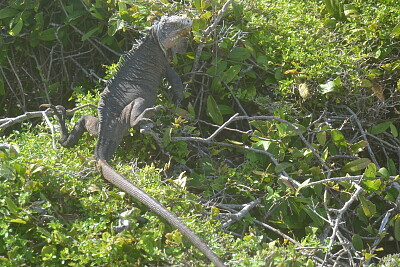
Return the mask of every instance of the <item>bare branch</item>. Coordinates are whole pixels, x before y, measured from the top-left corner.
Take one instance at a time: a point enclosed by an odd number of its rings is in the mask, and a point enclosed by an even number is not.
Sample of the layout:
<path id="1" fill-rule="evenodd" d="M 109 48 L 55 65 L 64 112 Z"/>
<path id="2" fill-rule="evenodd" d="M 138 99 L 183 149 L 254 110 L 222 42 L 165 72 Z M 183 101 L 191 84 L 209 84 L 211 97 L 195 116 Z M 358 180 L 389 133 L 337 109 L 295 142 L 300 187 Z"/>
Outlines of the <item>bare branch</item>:
<path id="1" fill-rule="evenodd" d="M 53 116 L 55 112 L 51 109 L 46 109 L 45 111 L 41 111 L 27 112 L 19 116 L 13 118 L 9 118 L 1 119 L 0 122 L 0 132 L 13 125 L 34 118 L 38 118 L 46 116 Z M 92 104 L 86 104 L 75 108 L 71 110 L 67 110 L 67 115 L 73 115 L 76 111 L 89 106 L 93 107 L 97 107 Z"/>

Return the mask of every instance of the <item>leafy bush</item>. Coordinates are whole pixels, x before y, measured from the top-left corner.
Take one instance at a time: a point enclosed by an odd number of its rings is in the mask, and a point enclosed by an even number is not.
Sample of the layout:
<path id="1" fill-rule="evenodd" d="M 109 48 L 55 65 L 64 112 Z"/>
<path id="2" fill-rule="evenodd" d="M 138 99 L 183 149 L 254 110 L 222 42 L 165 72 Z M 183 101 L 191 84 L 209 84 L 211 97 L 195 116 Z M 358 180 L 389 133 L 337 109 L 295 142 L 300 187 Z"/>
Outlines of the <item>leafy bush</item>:
<path id="1" fill-rule="evenodd" d="M 398 150 L 399 46 L 400 27 L 398 20 L 399 8 L 394 1 L 354 1 L 350 4 L 339 1 L 236 0 L 225 6 L 226 1 L 141 2 L 109 1 L 41 1 L 26 5 L 21 2 L 9 1 L 0 10 L 0 21 L 9 34 L 1 37 L 4 43 L 0 56 L 3 73 L 0 92 L 7 105 L 2 114 L 13 115 L 50 101 L 69 106 L 98 102 L 98 76 L 110 78 L 115 70 L 118 54 L 129 49 L 133 39 L 139 37 L 152 20 L 162 14 L 187 13 L 194 21 L 188 52 L 173 59 L 173 63 L 188 87 L 181 105 L 175 108 L 162 91 L 157 101 L 169 109 L 156 115 L 152 136 L 132 131 L 117 153 L 114 165 L 128 178 L 135 171 L 135 182 L 184 219 L 227 262 L 236 266 L 264 266 L 287 265 L 295 266 L 375 264 L 395 264 L 397 258 L 388 255 L 398 253 L 395 244 L 400 238 L 400 221 L 397 211 L 399 168 Z M 12 148 L 1 153 L 1 205 L 0 260 L 10 265 L 102 265 L 114 262 L 119 265 L 163 265 L 185 263 L 198 266 L 201 255 L 186 244 L 179 233 L 101 179 L 95 170 L 92 159 L 94 139 L 86 135 L 75 149 L 51 149 L 52 136 L 45 124 L 32 121 L 4 135 L 1 142 L 14 144 Z M 113 230 L 119 213 L 132 210 L 133 222 L 129 230 L 118 234 Z M 75 113 L 70 126 L 82 115 L 96 112 L 87 108 Z M 132 158 L 138 159 L 132 168 Z"/>

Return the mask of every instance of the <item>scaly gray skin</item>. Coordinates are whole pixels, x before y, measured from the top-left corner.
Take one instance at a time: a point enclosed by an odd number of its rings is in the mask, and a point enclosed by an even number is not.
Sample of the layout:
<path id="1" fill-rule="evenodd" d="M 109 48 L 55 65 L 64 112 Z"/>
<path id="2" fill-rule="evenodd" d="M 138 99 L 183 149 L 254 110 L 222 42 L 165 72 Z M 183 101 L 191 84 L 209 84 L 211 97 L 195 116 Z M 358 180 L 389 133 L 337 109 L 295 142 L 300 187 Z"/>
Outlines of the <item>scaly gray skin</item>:
<path id="1" fill-rule="evenodd" d="M 189 18 L 174 16 L 162 18 L 160 22 L 152 27 L 149 34 L 143 40 L 124 56 L 118 72 L 102 93 L 98 108 L 99 118 L 87 115 L 80 118 L 69 134 L 65 122 L 65 109 L 60 106 L 52 106 L 60 122 L 61 128 L 61 136 L 59 143 L 65 147 L 72 147 L 77 143 L 83 133 L 87 131 L 92 135 L 98 136 L 95 155 L 102 173 L 107 180 L 144 204 L 174 226 L 186 237 L 217 266 L 225 266 L 223 262 L 218 258 L 198 236 L 172 213 L 158 202 L 113 169 L 107 162 L 112 156 L 121 142 L 123 136 L 127 135 L 130 128 L 140 128 L 142 122 L 147 120 L 159 107 L 153 107 L 156 101 L 157 89 L 163 77 L 166 77 L 172 88 L 172 95 L 177 100 L 181 100 L 183 95 L 183 85 L 179 76 L 169 65 L 168 56 L 181 46 L 183 38 L 189 33 L 192 22 Z"/>

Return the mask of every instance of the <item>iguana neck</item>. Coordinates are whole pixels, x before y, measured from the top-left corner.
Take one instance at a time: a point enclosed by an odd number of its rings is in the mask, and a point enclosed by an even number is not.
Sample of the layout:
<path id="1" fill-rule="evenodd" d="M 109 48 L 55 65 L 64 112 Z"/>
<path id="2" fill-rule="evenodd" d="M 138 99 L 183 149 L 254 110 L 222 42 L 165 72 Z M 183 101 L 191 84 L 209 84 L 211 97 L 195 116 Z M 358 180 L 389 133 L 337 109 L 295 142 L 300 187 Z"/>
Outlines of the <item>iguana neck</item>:
<path id="1" fill-rule="evenodd" d="M 166 58 L 168 59 L 168 50 L 162 43 L 159 39 L 158 30 L 159 32 L 160 24 L 157 24 L 156 26 L 152 28 L 151 33 L 152 36 L 156 41 L 163 52 Z"/>

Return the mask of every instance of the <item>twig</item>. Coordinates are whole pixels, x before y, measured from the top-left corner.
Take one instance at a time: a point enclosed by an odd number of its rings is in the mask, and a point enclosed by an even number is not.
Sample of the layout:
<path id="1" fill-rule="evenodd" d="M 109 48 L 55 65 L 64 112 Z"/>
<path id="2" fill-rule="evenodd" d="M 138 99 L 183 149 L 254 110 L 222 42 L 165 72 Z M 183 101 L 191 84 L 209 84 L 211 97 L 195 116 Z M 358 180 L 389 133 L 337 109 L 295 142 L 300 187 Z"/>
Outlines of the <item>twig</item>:
<path id="1" fill-rule="evenodd" d="M 263 222 L 256 220 L 254 220 L 255 223 L 274 232 L 278 234 L 284 238 L 288 240 L 294 244 L 300 247 L 302 246 L 301 243 L 300 243 L 289 236 L 283 233 L 277 229 Z"/>
<path id="2" fill-rule="evenodd" d="M 214 31 L 218 25 L 224 14 L 227 10 L 229 6 L 233 1 L 234 0 L 228 0 L 223 6 L 219 12 L 216 18 L 212 24 L 204 31 L 203 30 L 204 35 L 204 39 L 206 39 L 209 37 L 210 33 Z M 196 51 L 196 55 L 194 61 L 193 60 L 192 71 L 193 73 L 190 80 L 194 81 L 194 76 L 197 71 L 202 51 L 206 44 L 207 43 L 201 42 L 198 46 Z"/>
<path id="3" fill-rule="evenodd" d="M 224 123 L 212 134 L 205 140 L 210 141 L 212 139 L 219 133 L 226 128 L 226 126 L 230 124 L 239 114 L 240 113 L 237 113 L 235 114 L 228 120 Z"/>
<path id="4" fill-rule="evenodd" d="M 351 197 L 338 212 L 338 214 L 335 220 L 335 222 L 333 226 L 332 233 L 328 246 L 328 252 L 332 249 L 333 243 L 335 239 L 335 238 L 338 234 L 338 228 L 342 218 L 344 214 L 349 208 L 351 204 L 355 201 L 358 196 L 363 190 L 358 184 L 354 183 L 352 183 L 357 190 L 355 191 Z M 329 253 L 326 253 L 325 256 L 324 262 L 326 262 L 328 258 Z"/>
<path id="5" fill-rule="evenodd" d="M 224 229 L 228 228 L 231 224 L 242 219 L 248 212 L 261 202 L 262 198 L 257 198 L 257 199 L 249 203 L 244 205 L 244 206 L 240 211 L 235 214 L 231 214 L 230 218 L 227 222 L 222 225 L 223 230 Z"/>
<path id="6" fill-rule="evenodd" d="M 362 136 L 365 142 L 367 142 L 367 144 L 366 146 L 372 160 L 377 167 L 377 169 L 380 169 L 379 165 L 371 148 L 369 144 L 368 139 L 364 130 L 357 116 L 353 110 L 346 106 L 342 106 L 340 107 L 344 108 L 350 112 L 357 125 Z"/>
<path id="7" fill-rule="evenodd" d="M 11 61 L 9 57 L 7 55 L 7 59 L 12 70 L 13 71 L 18 83 L 18 87 L 19 87 L 22 100 L 21 104 L 23 105 L 21 107 L 23 111 L 26 112 L 25 94 L 22 83 L 18 75 L 16 70 L 15 70 L 14 66 Z"/>
<path id="8" fill-rule="evenodd" d="M 42 115 L 44 118 L 46 123 L 49 127 L 51 131 L 52 137 L 52 145 L 55 150 L 58 147 L 56 146 L 57 142 L 55 136 L 55 131 L 54 126 L 50 121 L 46 113 L 46 111 L 42 111 Z"/>

